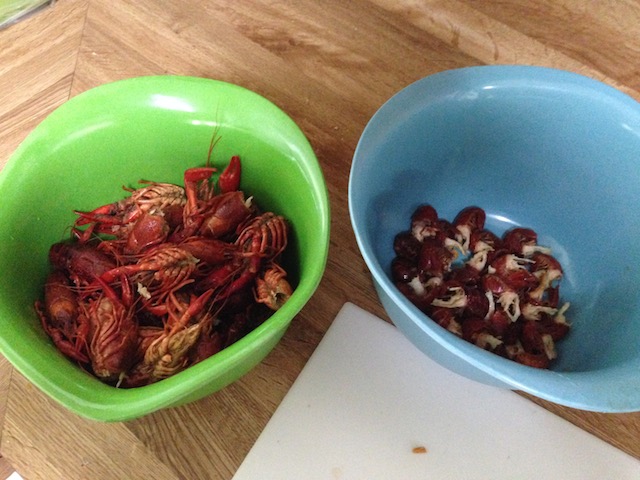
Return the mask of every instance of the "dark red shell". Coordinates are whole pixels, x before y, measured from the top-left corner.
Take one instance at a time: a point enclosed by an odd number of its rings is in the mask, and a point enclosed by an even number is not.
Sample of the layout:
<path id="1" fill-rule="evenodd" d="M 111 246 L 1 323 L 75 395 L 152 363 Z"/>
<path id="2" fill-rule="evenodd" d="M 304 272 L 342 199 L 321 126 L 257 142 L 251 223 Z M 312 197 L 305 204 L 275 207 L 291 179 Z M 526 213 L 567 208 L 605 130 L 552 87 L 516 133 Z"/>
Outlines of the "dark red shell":
<path id="1" fill-rule="evenodd" d="M 422 205 L 417 207 L 411 217 L 412 224 L 416 223 L 420 223 L 429 226 L 436 225 L 438 221 L 438 214 L 434 207 L 430 205 Z"/>
<path id="2" fill-rule="evenodd" d="M 65 271 L 74 281 L 87 284 L 93 282 L 95 278 L 116 267 L 115 261 L 92 244 L 88 243 L 75 243 L 61 242 L 51 245 L 49 252 L 49 260 L 54 269 L 59 269 Z"/>
<path id="3" fill-rule="evenodd" d="M 399 233 L 395 236 L 393 245 L 395 254 L 402 257 L 415 260 L 418 256 L 421 248 L 421 242 L 414 236 L 409 231 Z"/>
<path id="4" fill-rule="evenodd" d="M 419 254 L 418 263 L 418 268 L 421 273 L 431 276 L 442 277 L 444 273 L 449 271 L 453 258 L 453 254 L 436 240 L 431 238 L 426 238 L 423 243 Z"/>
<path id="5" fill-rule="evenodd" d="M 484 229 L 486 218 L 486 214 L 484 210 L 478 207 L 471 206 L 473 207 L 467 207 L 460 211 L 454 220 L 453 225 L 456 227 L 468 227 L 471 231 Z"/>
<path id="6" fill-rule="evenodd" d="M 391 269 L 392 277 L 395 282 L 400 282 L 405 283 L 409 282 L 413 279 L 418 276 L 418 271 L 417 267 L 412 260 L 405 257 L 398 256 L 393 259 L 391 265 Z"/>
<path id="7" fill-rule="evenodd" d="M 163 215 L 158 215 L 147 213 L 143 213 L 134 223 L 127 237 L 126 243 L 123 251 L 128 254 L 137 254 L 154 245 L 157 245 L 165 241 L 169 233 L 170 229 Z"/>
<path id="8" fill-rule="evenodd" d="M 503 246 L 511 253 L 518 255 L 522 255 L 524 246 L 533 246 L 537 244 L 537 235 L 534 230 L 527 228 L 517 227 L 506 232 L 503 236 Z"/>

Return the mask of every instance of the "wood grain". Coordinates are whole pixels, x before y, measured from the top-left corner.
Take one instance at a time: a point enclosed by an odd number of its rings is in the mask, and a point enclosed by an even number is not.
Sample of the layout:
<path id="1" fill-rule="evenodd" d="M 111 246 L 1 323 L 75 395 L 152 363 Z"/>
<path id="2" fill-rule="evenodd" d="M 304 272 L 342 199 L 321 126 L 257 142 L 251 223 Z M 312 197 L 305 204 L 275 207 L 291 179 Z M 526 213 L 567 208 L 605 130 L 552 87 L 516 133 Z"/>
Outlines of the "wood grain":
<path id="1" fill-rule="evenodd" d="M 0 167 L 40 120 L 67 99 L 102 83 L 143 75 L 172 74 L 213 78 L 235 83 L 258 92 L 285 110 L 307 135 L 323 168 L 331 200 L 332 228 L 327 271 L 314 297 L 296 318 L 278 346 L 261 364 L 232 386 L 192 404 L 155 413 L 127 423 L 102 424 L 79 418 L 48 399 L 0 358 L 0 451 L 27 479 L 87 478 L 230 479 L 296 378 L 344 302 L 352 302 L 388 320 L 374 292 L 369 273 L 359 253 L 350 223 L 347 205 L 348 172 L 357 141 L 369 118 L 390 96 L 413 81 L 438 71 L 470 65 L 508 63 L 533 64 L 566 69 L 598 78 L 640 99 L 640 3 L 629 1 L 590 2 L 588 9 L 579 0 L 489 1 L 426 0 L 276 1 L 193 0 L 158 2 L 150 0 L 60 0 L 51 8 L 0 33 Z M 550 410 L 640 459 L 640 414 L 606 415 L 574 410 L 531 398 Z"/>
<path id="2" fill-rule="evenodd" d="M 21 474 L 30 480 L 62 478 L 106 478 L 107 473 L 112 478 L 174 480 L 180 478 L 148 451 L 142 442 L 138 439 L 122 424 L 110 424 L 94 422 L 73 415 L 38 392 L 35 387 L 21 375 L 14 374 L 12 384 L 12 390 L 7 403 L 2 445 L 2 451 Z"/>
<path id="3" fill-rule="evenodd" d="M 5 164 L 9 156 L 33 128 L 58 106 L 68 99 L 76 63 L 78 48 L 80 44 L 87 4 L 86 0 L 66 0 L 39 12 L 35 15 L 0 32 L 0 129 L 0 168 Z"/>
<path id="4" fill-rule="evenodd" d="M 0 356 L 0 445 L 1 443 L 2 435 L 6 409 L 7 400 L 9 396 L 9 392 L 13 369 L 11 365 L 4 357 Z M 0 454 L 0 480 L 4 480 L 12 473 L 13 469 L 8 460 Z"/>
<path id="5" fill-rule="evenodd" d="M 12 473 L 14 473 L 15 470 L 13 468 L 4 457 L 0 456 L 0 480 L 5 480 L 10 477 Z"/>

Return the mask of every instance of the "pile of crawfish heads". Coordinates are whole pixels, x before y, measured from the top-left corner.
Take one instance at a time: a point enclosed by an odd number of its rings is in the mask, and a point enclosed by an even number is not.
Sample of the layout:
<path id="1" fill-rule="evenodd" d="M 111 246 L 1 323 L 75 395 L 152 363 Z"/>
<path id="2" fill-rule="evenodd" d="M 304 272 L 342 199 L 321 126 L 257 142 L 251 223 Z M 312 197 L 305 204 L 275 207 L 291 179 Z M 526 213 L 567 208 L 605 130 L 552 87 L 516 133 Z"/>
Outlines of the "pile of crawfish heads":
<path id="1" fill-rule="evenodd" d="M 166 378 L 217 353 L 261 324 L 291 296 L 292 290 L 281 264 L 281 255 L 287 245 L 289 226 L 286 219 L 271 212 L 261 211 L 253 198 L 240 191 L 241 166 L 239 157 L 234 156 L 221 173 L 212 167 L 191 168 L 184 171 L 184 186 L 144 181 L 138 189 L 123 188 L 131 194 L 120 201 L 88 211 L 77 211 L 70 238 L 51 246 L 49 253 L 50 271 L 44 287 L 44 298 L 36 301 L 35 306 L 44 329 L 61 352 L 105 383 L 122 388 L 143 386 Z"/>
<path id="2" fill-rule="evenodd" d="M 548 248 L 537 244 L 537 232 L 528 228 L 517 227 L 507 231 L 501 238 L 485 228 L 486 213 L 480 207 L 468 207 L 460 211 L 452 222 L 440 218 L 432 205 L 422 205 L 417 208 L 412 215 L 409 229 L 396 235 L 394 242 L 395 255 L 391 265 L 392 276 L 396 286 L 413 304 L 444 328 L 481 348 L 531 367 L 548 368 L 557 355 L 556 342 L 566 336 L 570 328 L 565 315 L 570 303 L 560 304 L 559 284 L 564 270 Z"/>

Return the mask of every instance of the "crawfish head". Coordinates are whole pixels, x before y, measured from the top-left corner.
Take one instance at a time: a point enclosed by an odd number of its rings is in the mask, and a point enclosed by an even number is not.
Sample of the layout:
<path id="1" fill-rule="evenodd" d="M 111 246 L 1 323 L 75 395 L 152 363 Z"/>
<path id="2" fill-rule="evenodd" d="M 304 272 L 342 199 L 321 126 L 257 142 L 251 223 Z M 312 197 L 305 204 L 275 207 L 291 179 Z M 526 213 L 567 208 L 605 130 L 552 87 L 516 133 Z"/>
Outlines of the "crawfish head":
<path id="1" fill-rule="evenodd" d="M 520 317 L 520 299 L 518 293 L 501 277 L 495 274 L 489 273 L 482 278 L 482 288 L 497 298 L 497 302 L 501 305 L 503 309 L 513 323 Z"/>
<path id="2" fill-rule="evenodd" d="M 144 213 L 133 224 L 128 234 L 124 250 L 128 254 L 139 254 L 148 247 L 159 244 L 165 241 L 169 233 L 170 228 L 163 215 Z"/>
<path id="3" fill-rule="evenodd" d="M 398 233 L 394 238 L 393 248 L 398 257 L 402 257 L 408 259 L 413 259 L 418 256 L 421 246 L 421 242 L 409 231 Z"/>
<path id="4" fill-rule="evenodd" d="M 538 322 L 531 321 L 527 321 L 524 322 L 520 339 L 522 345 L 525 351 L 535 355 L 544 354 L 549 361 L 555 359 L 557 355 L 555 348 L 555 343 L 550 335 L 542 332 Z"/>
<path id="5" fill-rule="evenodd" d="M 121 228 L 135 221 L 144 213 L 163 214 L 175 206 L 182 207 L 186 202 L 184 189 L 177 185 L 172 184 L 140 181 L 149 185 L 133 190 L 128 188 L 124 189 L 132 192 L 131 196 L 114 203 L 101 206 L 89 212 L 75 211 L 78 216 L 74 226 L 93 224 L 95 233 L 120 234 Z"/>
<path id="6" fill-rule="evenodd" d="M 444 307 L 437 307 L 432 310 L 429 314 L 432 319 L 441 326 L 451 332 L 458 336 L 462 336 L 462 328 L 458 320 L 454 314 L 452 309 Z"/>
<path id="7" fill-rule="evenodd" d="M 489 330 L 495 335 L 500 337 L 504 336 L 512 324 L 511 320 L 505 311 L 501 309 L 496 310 L 494 309 L 488 317 L 487 321 L 489 325 Z"/>
<path id="8" fill-rule="evenodd" d="M 477 253 L 481 251 L 494 251 L 500 249 L 502 245 L 501 239 L 489 230 L 483 229 L 475 229 L 470 236 L 470 243 L 469 245 L 472 252 Z"/>
<path id="9" fill-rule="evenodd" d="M 251 199 L 245 199 L 243 191 L 231 191 L 213 197 L 204 207 L 201 214 L 203 219 L 198 231 L 202 235 L 214 238 L 219 238 L 234 232 L 252 213 L 251 204 Z"/>
<path id="10" fill-rule="evenodd" d="M 443 294 L 433 300 L 431 303 L 434 307 L 459 308 L 463 308 L 467 306 L 468 302 L 468 297 L 464 289 L 464 287 L 457 283 L 457 282 L 446 282 L 446 289 Z"/>
<path id="11" fill-rule="evenodd" d="M 51 265 L 56 269 L 64 270 L 76 284 L 83 285 L 92 283 L 95 277 L 99 277 L 111 269 L 115 268 L 115 263 L 113 259 L 98 249 L 92 244 L 86 244 L 62 242 L 51 245 L 49 252 L 49 258 Z"/>
<path id="12" fill-rule="evenodd" d="M 507 250 L 511 253 L 528 257 L 537 252 L 551 252 L 548 248 L 537 245 L 537 234 L 534 230 L 527 228 L 517 227 L 506 232 L 503 237 L 503 244 L 506 250 Z"/>
<path id="13" fill-rule="evenodd" d="M 198 236 L 196 237 L 190 237 L 178 245 L 199 260 L 200 265 L 214 266 L 222 264 L 231 260 L 239 254 L 239 249 L 237 245 L 217 239 Z"/>
<path id="14" fill-rule="evenodd" d="M 435 237 L 439 231 L 438 218 L 437 212 L 433 206 L 429 205 L 421 205 L 413 212 L 411 219 L 411 234 L 420 242 L 427 238 Z"/>
<path id="15" fill-rule="evenodd" d="M 538 300 L 542 299 L 546 291 L 552 288 L 553 283 L 561 279 L 563 275 L 563 270 L 559 262 L 552 256 L 548 254 L 540 252 L 536 252 L 531 258 L 533 262 L 531 269 L 532 273 L 538 279 L 539 283 L 536 289 L 532 290 L 529 294 L 531 298 Z"/>
<path id="16" fill-rule="evenodd" d="M 485 211 L 478 207 L 467 207 L 460 211 L 454 220 L 453 224 L 457 231 L 456 239 L 462 244 L 466 251 L 469 247 L 470 242 L 473 231 L 485 229 L 484 228 L 486 217 Z"/>
<path id="17" fill-rule="evenodd" d="M 464 319 L 462 323 L 462 330 L 463 338 L 473 343 L 476 343 L 481 335 L 489 332 L 488 325 L 484 319 L 476 316 L 472 316 Z"/>
<path id="18" fill-rule="evenodd" d="M 483 317 L 483 318 L 490 314 L 491 302 L 488 296 L 478 287 L 466 288 L 466 294 L 467 296 L 465 310 L 466 312 L 476 316 Z"/>
<path id="19" fill-rule="evenodd" d="M 217 169 L 210 167 L 196 167 L 185 170 L 184 175 L 185 194 L 187 200 L 185 213 L 192 214 L 197 210 L 199 201 L 203 200 L 207 201 L 214 196 L 212 185 L 208 182 Z"/>
<path id="20" fill-rule="evenodd" d="M 48 318 L 48 322 L 52 327 L 67 330 L 73 328 L 72 325 L 76 322 L 78 315 L 78 299 L 76 294 L 70 286 L 65 274 L 59 270 L 55 270 L 50 272 L 45 283 L 44 294 L 44 304 Z"/>
<path id="21" fill-rule="evenodd" d="M 140 213 L 149 213 L 158 215 L 162 215 L 175 207 L 183 207 L 187 201 L 184 188 L 174 184 L 151 182 L 145 187 L 133 191 L 130 200 L 134 207 L 130 216 L 125 220 L 130 221 L 135 220 Z"/>
<path id="22" fill-rule="evenodd" d="M 514 254 L 504 254 L 492 260 L 489 270 L 490 273 L 494 273 L 503 278 L 514 290 L 518 290 L 536 287 L 539 283 L 537 277 L 526 268 L 534 262 L 530 259 L 519 257 Z"/>
<path id="23" fill-rule="evenodd" d="M 410 281 L 418 275 L 418 270 L 416 266 L 414 261 L 405 257 L 396 256 L 392 261 L 391 266 L 392 277 L 395 282 L 399 282 L 406 283 Z"/>
<path id="24" fill-rule="evenodd" d="M 240 226 L 240 231 L 236 240 L 236 244 L 241 246 L 246 254 L 260 255 L 266 261 L 270 261 L 280 254 L 285 249 L 288 242 L 288 225 L 284 217 L 275 214 L 271 212 L 267 212 L 254 218 L 245 225 Z"/>
<path id="25" fill-rule="evenodd" d="M 420 272 L 428 276 L 436 276 L 441 277 L 450 270 L 453 254 L 438 241 L 432 238 L 425 238 L 420 251 L 418 261 L 418 268 Z"/>
<path id="26" fill-rule="evenodd" d="M 145 353 L 143 364 L 141 368 L 149 371 L 150 382 L 157 381 L 168 377 L 184 369 L 187 365 L 189 361 L 188 351 L 196 344 L 200 336 L 202 328 L 202 324 L 196 323 L 171 334 L 167 333 L 162 335 L 152 342 Z"/>
<path id="27" fill-rule="evenodd" d="M 396 286 L 400 292 L 422 311 L 428 313 L 433 309 L 431 302 L 446 290 L 446 288 L 441 278 L 437 277 L 433 277 L 429 279 L 424 283 L 421 281 L 419 276 L 416 276 L 408 282 L 396 282 Z"/>
<path id="28" fill-rule="evenodd" d="M 210 289 L 198 296 L 192 294 L 188 296 L 184 294 L 180 296 L 174 294 L 170 294 L 167 299 L 167 304 L 168 318 L 165 326 L 170 333 L 175 332 L 183 328 L 192 323 L 199 323 L 209 325 L 213 320 L 208 309 L 208 302 L 215 290 Z"/>

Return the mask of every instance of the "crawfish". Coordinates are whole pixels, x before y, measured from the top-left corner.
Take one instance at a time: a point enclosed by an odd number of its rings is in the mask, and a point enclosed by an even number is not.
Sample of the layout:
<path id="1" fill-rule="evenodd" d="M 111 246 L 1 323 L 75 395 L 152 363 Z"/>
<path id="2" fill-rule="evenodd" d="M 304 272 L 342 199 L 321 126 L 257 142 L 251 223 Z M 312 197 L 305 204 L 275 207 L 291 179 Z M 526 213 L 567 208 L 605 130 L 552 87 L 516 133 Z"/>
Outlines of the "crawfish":
<path id="1" fill-rule="evenodd" d="M 208 289 L 212 288 L 216 290 L 216 300 L 223 300 L 248 287 L 255 279 L 264 263 L 272 261 L 283 251 L 287 244 L 288 226 L 283 217 L 268 212 L 252 219 L 242 226 L 235 243 L 239 248 L 241 253 L 235 261 L 229 262 L 211 271 L 199 285 L 199 289 Z"/>
<path id="2" fill-rule="evenodd" d="M 122 275 L 132 275 L 134 280 L 137 284 L 138 291 L 149 304 L 159 303 L 170 293 L 193 281 L 191 277 L 195 270 L 198 260 L 186 250 L 175 245 L 166 243 L 150 250 L 135 263 L 116 267 L 104 273 L 99 279 L 108 283 L 112 282 Z"/>
<path id="3" fill-rule="evenodd" d="M 155 329 L 153 338 L 146 344 L 142 362 L 134 367 L 126 384 L 151 383 L 168 377 L 184 369 L 189 363 L 190 359 L 188 354 L 192 348 L 198 344 L 203 331 L 208 331 L 213 320 L 207 309 L 207 303 L 213 292 L 208 291 L 198 297 L 192 296 L 187 304 L 172 293 L 167 299 L 167 320 L 161 334 Z"/>
<path id="4" fill-rule="evenodd" d="M 461 325 L 456 317 L 453 312 L 452 308 L 442 307 L 435 307 L 430 313 L 430 317 L 437 323 L 444 328 L 458 336 L 462 337 L 462 329 Z"/>
<path id="5" fill-rule="evenodd" d="M 121 297 L 108 285 L 100 279 L 98 280 L 102 287 L 103 294 L 82 306 L 90 325 L 90 337 L 89 354 L 93 371 L 97 377 L 110 381 L 121 378 L 134 362 L 138 339 L 138 327 L 133 314 L 131 289 L 127 279 L 123 277 L 121 283 L 123 292 Z"/>
<path id="6" fill-rule="evenodd" d="M 194 235 L 200 235 L 212 238 L 220 238 L 233 233 L 240 224 L 250 217 L 253 212 L 252 202 L 251 198 L 245 199 L 243 191 L 232 191 L 218 195 L 207 201 L 198 201 L 194 207 L 185 207 L 183 224 L 173 232 L 169 240 L 178 243 Z"/>
<path id="7" fill-rule="evenodd" d="M 505 253 L 495 258 L 491 263 L 488 269 L 489 273 L 494 273 L 501 277 L 506 282 L 516 291 L 520 290 L 533 288 L 537 286 L 539 282 L 538 278 L 526 268 L 534 261 L 509 253 Z"/>
<path id="8" fill-rule="evenodd" d="M 184 188 L 175 184 L 140 181 L 148 186 L 137 189 L 122 188 L 131 192 L 130 196 L 117 202 L 101 206 L 91 211 L 74 211 L 78 217 L 75 222 L 75 227 L 92 224 L 91 231 L 97 233 L 110 234 L 124 239 L 128 233 L 128 227 L 144 213 L 164 216 L 168 219 L 174 219 L 177 212 L 181 212 L 187 201 Z"/>
<path id="9" fill-rule="evenodd" d="M 62 353 L 80 363 L 89 363 L 88 346 L 89 325 L 86 316 L 79 310 L 78 297 L 71 287 L 65 274 L 59 270 L 54 270 L 48 275 L 44 289 L 44 303 L 36 300 L 35 307 L 44 330 L 49 335 L 56 346 Z"/>
<path id="10" fill-rule="evenodd" d="M 486 265 L 491 263 L 498 253 L 501 248 L 502 240 L 490 231 L 485 229 L 477 229 L 472 231 L 470 238 L 469 246 L 472 256 L 467 260 L 466 264 L 480 272 L 484 269 Z"/>
<path id="11" fill-rule="evenodd" d="M 239 234 L 235 243 L 242 246 L 246 253 L 258 254 L 267 260 L 271 260 L 277 257 L 286 248 L 288 241 L 288 225 L 284 217 L 275 214 L 271 212 L 267 212 L 255 217 L 245 224 L 240 226 Z"/>
<path id="12" fill-rule="evenodd" d="M 170 240 L 174 242 L 179 242 L 191 236 L 198 234 L 218 238 L 233 232 L 240 223 L 250 216 L 252 212 L 251 199 L 245 199 L 243 191 L 233 190 L 236 177 L 232 173 L 230 164 L 222 175 L 221 194 L 216 195 L 210 179 L 216 169 L 211 167 L 194 168 L 186 170 L 184 177 L 187 201 L 183 213 L 182 225 L 173 234 Z M 239 158 L 237 164 L 239 170 Z"/>
<path id="13" fill-rule="evenodd" d="M 273 264 L 265 270 L 263 274 L 256 279 L 256 285 L 254 294 L 256 302 L 264 304 L 272 310 L 277 311 L 289 299 L 293 292 L 290 283 L 285 279 L 286 275 L 285 270 L 277 264 Z"/>
<path id="14" fill-rule="evenodd" d="M 418 257 L 418 268 L 421 275 L 429 277 L 443 277 L 451 268 L 451 264 L 454 258 L 454 254 L 436 239 L 427 237 L 423 240 Z"/>

